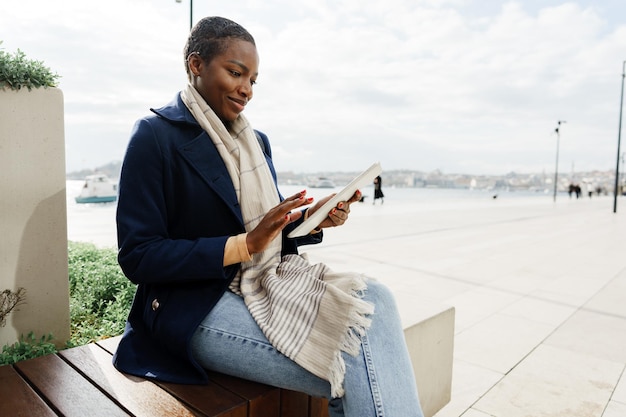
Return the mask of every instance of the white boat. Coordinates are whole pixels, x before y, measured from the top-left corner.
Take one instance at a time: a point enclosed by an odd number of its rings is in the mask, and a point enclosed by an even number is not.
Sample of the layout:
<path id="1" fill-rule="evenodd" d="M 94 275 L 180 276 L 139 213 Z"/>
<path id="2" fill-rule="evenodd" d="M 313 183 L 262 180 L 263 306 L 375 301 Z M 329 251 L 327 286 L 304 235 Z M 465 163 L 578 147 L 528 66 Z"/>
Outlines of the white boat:
<path id="1" fill-rule="evenodd" d="M 80 194 L 75 199 L 76 203 L 82 204 L 85 203 L 102 203 L 115 202 L 117 199 L 117 185 L 110 180 L 105 174 L 95 174 L 94 175 L 90 175 L 85 178 L 85 182 Z"/>
<path id="2" fill-rule="evenodd" d="M 335 188 L 335 184 L 334 183 L 331 179 L 324 177 L 319 177 L 316 181 L 311 184 L 310 183 L 310 187 L 315 188 Z"/>

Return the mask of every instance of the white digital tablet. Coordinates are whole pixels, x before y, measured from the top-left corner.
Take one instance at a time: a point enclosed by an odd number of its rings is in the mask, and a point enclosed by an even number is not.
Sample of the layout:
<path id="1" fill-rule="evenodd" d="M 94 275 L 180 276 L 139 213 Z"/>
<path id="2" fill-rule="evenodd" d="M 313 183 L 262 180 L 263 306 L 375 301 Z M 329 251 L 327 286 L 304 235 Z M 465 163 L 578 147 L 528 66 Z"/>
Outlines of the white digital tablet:
<path id="1" fill-rule="evenodd" d="M 309 233 L 323 221 L 328 215 L 332 208 L 336 207 L 339 202 L 349 200 L 356 191 L 368 184 L 371 184 L 376 176 L 380 175 L 382 168 L 379 162 L 376 162 L 366 170 L 356 177 L 351 182 L 328 201 L 314 213 L 309 216 L 305 221 L 288 234 L 288 238 L 293 238 L 303 236 Z"/>

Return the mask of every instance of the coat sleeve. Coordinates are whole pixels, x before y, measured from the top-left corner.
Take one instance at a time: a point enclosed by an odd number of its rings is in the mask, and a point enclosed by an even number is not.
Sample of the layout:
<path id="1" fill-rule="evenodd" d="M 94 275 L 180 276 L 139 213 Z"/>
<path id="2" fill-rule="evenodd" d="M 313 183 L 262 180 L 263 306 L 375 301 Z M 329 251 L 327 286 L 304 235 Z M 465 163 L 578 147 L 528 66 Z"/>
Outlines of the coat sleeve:
<path id="1" fill-rule="evenodd" d="M 235 275 L 238 266 L 223 267 L 223 262 L 225 242 L 229 237 L 227 233 L 188 238 L 184 236 L 172 236 L 171 219 L 181 213 L 172 213 L 173 208 L 172 199 L 167 193 L 178 186 L 168 173 L 174 169 L 172 165 L 175 158 L 161 131 L 157 134 L 152 121 L 143 119 L 136 123 L 131 136 L 120 175 L 118 204 L 116 218 L 118 234 L 118 259 L 123 271 L 132 282 L 155 284 L 205 280 L 210 279 L 225 280 Z"/>

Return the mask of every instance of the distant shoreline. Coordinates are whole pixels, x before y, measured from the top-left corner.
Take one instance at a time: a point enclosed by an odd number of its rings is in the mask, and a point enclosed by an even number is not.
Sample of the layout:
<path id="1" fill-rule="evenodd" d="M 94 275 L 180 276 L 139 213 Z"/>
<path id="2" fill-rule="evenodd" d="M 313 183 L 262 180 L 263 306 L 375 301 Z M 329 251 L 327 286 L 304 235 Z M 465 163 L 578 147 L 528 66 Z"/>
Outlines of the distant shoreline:
<path id="1" fill-rule="evenodd" d="M 446 174 L 440 171 L 425 172 L 413 170 L 385 170 L 382 175 L 383 179 L 383 187 L 410 188 L 470 189 L 475 189 L 499 191 L 529 191 L 542 192 L 554 190 L 554 173 L 511 173 L 503 175 Z M 558 180 L 558 191 L 567 191 L 571 183 L 587 187 L 600 188 L 604 193 L 611 194 L 614 188 L 615 180 L 615 170 L 573 173 L 559 173 Z M 284 186 L 291 185 L 306 186 L 313 183 L 319 177 L 327 177 L 338 186 L 343 186 L 350 182 L 357 172 L 327 172 L 307 173 L 277 172 L 279 185 Z M 82 180 L 87 176 L 96 172 L 105 174 L 114 181 L 118 181 L 122 162 L 112 162 L 94 170 L 82 170 L 66 174 L 66 180 Z"/>
<path id="2" fill-rule="evenodd" d="M 379 202 L 372 204 L 373 189 L 370 185 L 362 190 L 366 197 L 363 203 L 355 203 L 350 214 L 354 224 L 367 223 L 372 219 L 402 217 L 408 222 L 429 217 L 438 212 L 458 212 L 460 216 L 470 212 L 503 208 L 507 210 L 524 210 L 524 207 L 550 207 L 554 206 L 551 193 L 540 193 L 512 191 L 497 193 L 484 190 L 407 188 L 384 187 L 385 201 L 382 206 Z M 117 247 L 117 242 L 115 221 L 116 203 L 92 204 L 77 204 L 73 199 L 80 191 L 82 180 L 67 180 L 67 209 L 68 237 L 69 241 L 91 242 L 100 247 Z M 559 193 L 556 206 L 574 204 L 583 207 L 589 198 L 585 197 L 578 201 L 574 198 L 569 198 L 567 193 Z M 333 192 L 333 190 L 307 188 L 308 193 L 317 200 Z M 284 197 L 301 191 L 302 186 L 285 185 L 279 188 Z M 591 199 L 595 202 L 602 200 L 608 204 L 612 197 L 602 196 Z M 346 235 L 352 233 L 353 227 L 345 227 Z M 345 234 L 339 230 L 331 230 L 331 234 Z"/>

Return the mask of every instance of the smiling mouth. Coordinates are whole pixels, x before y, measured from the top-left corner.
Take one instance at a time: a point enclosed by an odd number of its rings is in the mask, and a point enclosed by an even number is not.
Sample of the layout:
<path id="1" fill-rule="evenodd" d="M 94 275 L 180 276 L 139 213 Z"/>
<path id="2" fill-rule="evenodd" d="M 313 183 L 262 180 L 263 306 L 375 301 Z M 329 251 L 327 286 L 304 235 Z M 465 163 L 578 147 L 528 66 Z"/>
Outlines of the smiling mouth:
<path id="1" fill-rule="evenodd" d="M 240 112 L 241 111 L 244 109 L 248 101 L 249 100 L 242 100 L 229 97 L 230 100 L 239 107 L 241 108 Z"/>

